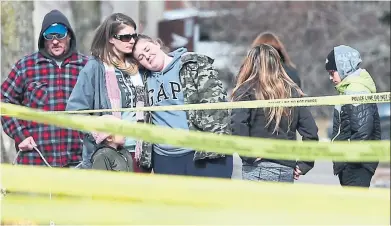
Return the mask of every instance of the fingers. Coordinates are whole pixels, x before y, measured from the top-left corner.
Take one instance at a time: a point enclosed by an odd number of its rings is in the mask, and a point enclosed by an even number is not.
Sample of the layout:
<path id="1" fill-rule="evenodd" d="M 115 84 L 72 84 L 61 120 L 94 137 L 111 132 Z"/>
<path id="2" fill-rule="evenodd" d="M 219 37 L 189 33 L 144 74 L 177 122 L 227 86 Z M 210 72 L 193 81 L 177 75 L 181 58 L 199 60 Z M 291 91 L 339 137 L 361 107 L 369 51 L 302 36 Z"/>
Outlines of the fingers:
<path id="1" fill-rule="evenodd" d="M 33 150 L 33 148 L 37 146 L 33 138 L 32 137 L 28 137 L 19 144 L 18 147 L 21 151 L 26 151 Z"/>
<path id="2" fill-rule="evenodd" d="M 299 175 L 303 174 L 302 173 L 298 166 L 295 168 L 295 173 Z"/>
<path id="3" fill-rule="evenodd" d="M 297 180 L 298 180 L 302 172 L 301 171 L 297 165 L 294 171 L 294 179 Z"/>
<path id="4" fill-rule="evenodd" d="M 33 137 L 30 137 L 30 143 L 33 147 L 37 147 L 37 145 L 34 140 Z"/>

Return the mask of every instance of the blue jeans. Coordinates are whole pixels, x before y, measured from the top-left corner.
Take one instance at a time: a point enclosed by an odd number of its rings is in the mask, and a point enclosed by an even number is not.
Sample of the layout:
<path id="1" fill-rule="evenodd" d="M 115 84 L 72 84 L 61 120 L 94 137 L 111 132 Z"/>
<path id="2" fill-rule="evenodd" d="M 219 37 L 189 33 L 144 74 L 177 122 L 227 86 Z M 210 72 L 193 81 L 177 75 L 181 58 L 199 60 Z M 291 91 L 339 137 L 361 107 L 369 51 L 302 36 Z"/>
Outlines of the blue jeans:
<path id="1" fill-rule="evenodd" d="M 250 164 L 243 160 L 242 173 L 243 180 L 264 181 L 287 182 L 294 183 L 294 169 L 290 167 L 271 162 L 262 161 L 258 161 Z"/>

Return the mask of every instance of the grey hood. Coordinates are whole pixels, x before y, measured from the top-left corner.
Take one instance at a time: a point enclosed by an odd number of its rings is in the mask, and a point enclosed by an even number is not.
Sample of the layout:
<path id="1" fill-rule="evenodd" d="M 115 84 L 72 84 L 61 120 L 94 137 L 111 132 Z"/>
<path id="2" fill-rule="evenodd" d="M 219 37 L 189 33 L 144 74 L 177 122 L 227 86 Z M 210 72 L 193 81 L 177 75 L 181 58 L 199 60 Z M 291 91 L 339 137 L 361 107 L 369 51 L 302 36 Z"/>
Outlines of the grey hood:
<path id="1" fill-rule="evenodd" d="M 335 61 L 337 69 L 337 71 L 340 76 L 342 80 L 359 69 L 359 65 L 361 64 L 362 60 L 359 52 L 355 49 L 351 47 L 345 45 L 341 45 L 334 48 Z"/>

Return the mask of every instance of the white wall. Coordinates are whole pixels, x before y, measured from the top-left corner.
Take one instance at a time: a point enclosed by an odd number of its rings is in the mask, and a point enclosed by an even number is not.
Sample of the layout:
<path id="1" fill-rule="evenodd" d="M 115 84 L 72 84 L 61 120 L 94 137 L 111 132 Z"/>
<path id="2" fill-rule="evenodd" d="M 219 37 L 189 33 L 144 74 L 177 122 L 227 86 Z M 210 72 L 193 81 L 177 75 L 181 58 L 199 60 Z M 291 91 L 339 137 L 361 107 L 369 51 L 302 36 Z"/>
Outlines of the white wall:
<path id="1" fill-rule="evenodd" d="M 158 0 L 160 1 L 145 1 L 144 3 L 146 7 L 145 8 L 146 12 L 142 12 L 146 14 L 142 16 L 146 21 L 146 23 L 142 25 L 142 30 L 141 32 L 152 37 L 157 38 L 158 34 L 158 22 L 163 19 L 164 11 L 164 1 L 162 0 Z"/>
<path id="2" fill-rule="evenodd" d="M 102 1 L 101 8 L 102 17 L 101 21 L 102 21 L 108 16 L 113 13 L 121 13 L 125 14 L 129 16 L 138 24 L 139 18 L 139 7 L 140 1 L 138 0 L 135 0 L 131 1 Z"/>

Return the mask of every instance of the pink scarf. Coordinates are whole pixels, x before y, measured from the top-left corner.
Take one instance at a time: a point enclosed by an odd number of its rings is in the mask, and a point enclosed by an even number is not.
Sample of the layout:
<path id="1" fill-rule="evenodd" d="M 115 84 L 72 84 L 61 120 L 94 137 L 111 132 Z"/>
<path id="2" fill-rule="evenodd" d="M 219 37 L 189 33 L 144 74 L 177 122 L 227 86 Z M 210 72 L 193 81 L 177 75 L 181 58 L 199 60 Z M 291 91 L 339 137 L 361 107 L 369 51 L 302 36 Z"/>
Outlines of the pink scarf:
<path id="1" fill-rule="evenodd" d="M 115 68 L 104 63 L 105 69 L 105 73 L 106 87 L 108 94 L 109 100 L 111 104 L 111 108 L 114 109 L 120 109 L 121 107 L 121 96 L 119 87 L 115 72 Z M 135 157 L 136 161 L 139 161 L 141 156 L 142 148 L 142 141 L 136 141 L 135 153 Z M 139 121 L 144 120 L 144 116 L 143 112 L 136 112 L 136 120 Z M 121 112 L 112 112 L 113 115 L 118 118 L 121 119 Z M 141 101 L 136 102 L 136 107 L 144 107 L 144 103 Z"/>
<path id="2" fill-rule="evenodd" d="M 122 108 L 121 107 L 121 100 L 120 91 L 117 80 L 114 67 L 113 66 L 109 66 L 106 64 L 104 64 L 105 68 L 105 72 L 106 88 L 108 93 L 108 97 L 111 105 L 111 108 L 116 109 Z M 121 119 L 121 112 L 112 112 L 113 115 L 118 118 Z"/>

